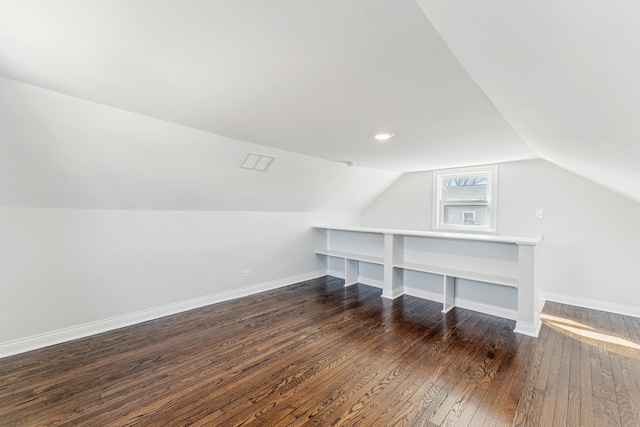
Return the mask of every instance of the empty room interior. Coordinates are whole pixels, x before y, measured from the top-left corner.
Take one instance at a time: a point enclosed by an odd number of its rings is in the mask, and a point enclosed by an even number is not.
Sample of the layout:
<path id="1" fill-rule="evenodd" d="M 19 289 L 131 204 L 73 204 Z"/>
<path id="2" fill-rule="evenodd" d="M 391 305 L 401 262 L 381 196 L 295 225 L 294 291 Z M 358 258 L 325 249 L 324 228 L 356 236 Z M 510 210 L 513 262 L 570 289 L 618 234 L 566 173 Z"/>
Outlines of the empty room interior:
<path id="1" fill-rule="evenodd" d="M 432 0 L 131 0 L 0 0 L 0 426 L 640 426 L 640 83 L 640 6 L 636 2 L 491 0 L 475 2 Z"/>

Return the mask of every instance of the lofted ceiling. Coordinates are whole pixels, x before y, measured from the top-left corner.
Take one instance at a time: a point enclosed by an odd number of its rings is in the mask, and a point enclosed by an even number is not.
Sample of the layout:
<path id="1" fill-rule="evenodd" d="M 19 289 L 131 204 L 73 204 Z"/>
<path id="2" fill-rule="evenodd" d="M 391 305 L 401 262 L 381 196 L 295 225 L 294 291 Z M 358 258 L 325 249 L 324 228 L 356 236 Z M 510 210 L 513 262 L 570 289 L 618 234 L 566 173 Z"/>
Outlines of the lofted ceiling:
<path id="1" fill-rule="evenodd" d="M 398 172 L 347 166 L 317 158 L 228 138 L 91 102 L 6 79 L 0 77 L 0 206 L 51 208 L 147 210 L 272 211 L 359 211 L 400 176 Z M 276 159 L 267 172 L 242 169 L 238 166 L 247 152 L 271 155 Z"/>
<path id="2" fill-rule="evenodd" d="M 354 161 L 365 167 L 399 171 L 410 171 L 531 158 L 536 155 L 513 130 L 449 50 L 413 0 L 271 0 L 267 1 L 135 0 L 1 0 L 0 5 L 0 76 L 125 110 L 237 139 L 336 161 Z M 383 129 L 397 133 L 391 144 L 375 144 L 370 134 Z"/>
<path id="3" fill-rule="evenodd" d="M 155 130 L 143 138 L 147 141 L 168 123 L 181 126 L 175 135 L 201 131 L 226 145 L 256 144 L 336 162 L 354 161 L 364 168 L 403 172 L 492 163 L 542 157 L 640 202 L 640 174 L 635 164 L 640 157 L 640 122 L 635 118 L 640 106 L 640 88 L 635 81 L 640 72 L 639 6 L 632 2 L 619 2 L 615 7 L 591 0 L 539 1 L 488 0 L 481 2 L 430 0 L 209 0 L 0 0 L 0 76 L 5 78 L 4 110 L 18 114 L 12 104 L 25 106 L 42 97 L 34 122 L 56 123 L 57 111 L 93 110 L 94 103 L 116 110 L 103 115 L 119 117 L 107 122 L 95 121 L 91 132 L 101 135 L 105 125 L 126 154 L 126 140 L 140 137 L 125 124 L 146 115 L 145 128 Z M 67 151 L 66 141 L 33 131 L 28 120 L 0 121 L 14 141 Z M 81 170 L 95 148 L 76 151 L 76 162 L 66 163 L 64 173 L 51 170 L 60 183 L 82 180 L 89 173 L 99 189 L 99 171 Z M 160 179 L 170 187 L 175 167 L 162 162 L 147 166 L 149 181 Z M 88 133 L 87 126 L 67 123 L 64 140 L 78 144 Z M 12 85 L 11 80 L 77 98 L 78 102 Z M 397 133 L 386 145 L 372 141 L 371 134 L 379 129 Z M 376 175 L 382 188 L 398 174 Z M 195 205 L 215 209 L 216 202 L 202 197 Z M 185 180 L 183 191 L 206 192 L 206 188 L 189 187 Z M 92 143 L 115 144 L 113 139 L 92 138 Z M 199 159 L 198 151 L 189 151 L 184 158 Z M 183 144 L 183 150 L 195 150 L 195 145 Z M 166 209 L 176 205 L 158 203 Z M 369 199 L 377 190 L 368 190 Z"/>
<path id="4" fill-rule="evenodd" d="M 476 2 L 457 0 L 417 0 L 431 22 L 461 63 L 513 128 L 540 157 L 604 186 L 640 203 L 640 83 L 640 3 L 632 1 L 568 0 L 557 1 L 487 0 Z"/>

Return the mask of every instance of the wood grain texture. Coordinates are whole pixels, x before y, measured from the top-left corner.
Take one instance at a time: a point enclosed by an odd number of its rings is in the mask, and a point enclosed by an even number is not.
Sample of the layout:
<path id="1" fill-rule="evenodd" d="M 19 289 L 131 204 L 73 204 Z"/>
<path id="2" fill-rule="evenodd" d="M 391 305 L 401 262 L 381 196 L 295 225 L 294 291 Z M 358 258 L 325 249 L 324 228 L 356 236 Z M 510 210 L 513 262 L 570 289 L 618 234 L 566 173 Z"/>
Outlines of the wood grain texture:
<path id="1" fill-rule="evenodd" d="M 539 339 L 512 333 L 515 322 L 458 308 L 442 315 L 441 304 L 407 296 L 392 301 L 380 298 L 380 290 L 362 285 L 343 288 L 343 280 L 327 277 L 236 300 L 225 302 L 59 345 L 0 359 L 0 426 L 502 426 L 569 426 L 640 425 L 640 321 L 634 318 L 548 302 Z"/>

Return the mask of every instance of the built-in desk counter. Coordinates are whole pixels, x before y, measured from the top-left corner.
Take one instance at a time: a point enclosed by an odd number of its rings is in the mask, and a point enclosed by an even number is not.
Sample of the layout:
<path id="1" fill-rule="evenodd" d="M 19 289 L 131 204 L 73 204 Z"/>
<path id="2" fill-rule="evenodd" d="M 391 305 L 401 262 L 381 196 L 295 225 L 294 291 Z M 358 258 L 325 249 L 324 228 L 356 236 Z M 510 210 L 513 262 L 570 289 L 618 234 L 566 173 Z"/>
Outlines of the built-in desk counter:
<path id="1" fill-rule="evenodd" d="M 344 271 L 345 287 L 358 282 L 360 262 L 382 265 L 383 271 L 382 297 L 395 299 L 404 293 L 404 271 L 409 270 L 433 274 L 442 276 L 443 290 L 442 294 L 443 312 L 447 312 L 455 306 L 455 278 L 500 285 L 517 290 L 517 311 L 515 332 L 537 337 L 540 325 L 538 304 L 537 273 L 538 244 L 543 238 L 453 233 L 359 227 L 317 226 L 317 245 L 315 253 L 319 256 L 344 259 Z"/>

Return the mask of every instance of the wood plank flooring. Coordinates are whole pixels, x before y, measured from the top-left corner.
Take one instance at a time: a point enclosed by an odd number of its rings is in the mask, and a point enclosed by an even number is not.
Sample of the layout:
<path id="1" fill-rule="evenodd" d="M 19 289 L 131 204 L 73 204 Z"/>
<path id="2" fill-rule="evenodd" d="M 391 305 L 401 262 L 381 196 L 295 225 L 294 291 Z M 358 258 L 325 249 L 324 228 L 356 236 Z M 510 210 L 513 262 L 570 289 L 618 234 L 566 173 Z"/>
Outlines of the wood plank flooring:
<path id="1" fill-rule="evenodd" d="M 441 304 L 405 296 L 392 301 L 380 298 L 380 290 L 362 285 L 344 288 L 341 280 L 328 277 L 211 306 L 0 360 L 0 426 L 430 426 L 640 426 L 640 319 L 548 302 L 539 339 L 512 333 L 515 322 L 457 308 L 446 314 L 440 313 Z"/>

